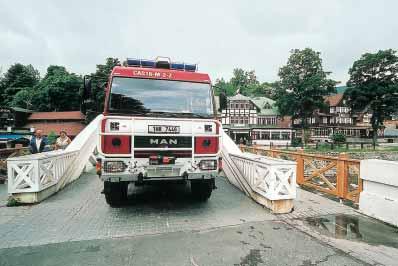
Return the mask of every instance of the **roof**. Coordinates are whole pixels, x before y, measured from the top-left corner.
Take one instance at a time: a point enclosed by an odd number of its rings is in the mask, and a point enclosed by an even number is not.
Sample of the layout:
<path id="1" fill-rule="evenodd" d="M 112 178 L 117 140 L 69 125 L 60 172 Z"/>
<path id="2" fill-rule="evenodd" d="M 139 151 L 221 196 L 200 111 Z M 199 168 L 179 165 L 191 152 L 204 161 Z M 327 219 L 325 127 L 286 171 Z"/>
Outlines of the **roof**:
<path id="1" fill-rule="evenodd" d="M 44 135 L 47 135 L 53 132 L 58 135 L 60 131 L 66 131 L 68 136 L 75 136 L 82 131 L 85 127 L 85 125 L 81 123 L 77 122 L 53 122 L 49 123 L 39 122 L 30 122 L 25 126 L 29 127 L 42 130 Z"/>
<path id="2" fill-rule="evenodd" d="M 340 103 L 343 98 L 344 94 L 343 93 L 339 93 L 337 94 L 336 94 L 328 96 L 325 97 L 325 102 L 328 102 L 329 104 L 329 106 L 336 106 Z"/>
<path id="3" fill-rule="evenodd" d="M 28 118 L 29 121 L 36 120 L 85 120 L 85 116 L 79 111 L 66 111 L 64 112 L 36 112 L 31 114 Z"/>
<path id="4" fill-rule="evenodd" d="M 34 111 L 28 109 L 17 107 L 12 107 L 10 108 L 17 112 L 29 113 L 33 113 Z"/>
<path id="5" fill-rule="evenodd" d="M 234 97 L 229 97 L 228 100 L 233 100 L 231 101 L 240 100 L 245 100 L 249 101 L 251 100 L 250 98 L 239 93 L 233 96 Z"/>
<path id="6" fill-rule="evenodd" d="M 132 67 L 116 66 L 113 70 L 111 76 L 129 77 L 151 79 L 175 80 L 182 81 L 200 82 L 203 83 L 211 83 L 210 78 L 208 74 L 195 72 L 174 70 L 157 68 L 150 68 Z"/>
<path id="7" fill-rule="evenodd" d="M 275 104 L 275 101 L 269 98 L 265 97 L 256 97 L 251 99 L 254 104 L 260 109 L 260 113 L 259 111 L 258 115 L 277 115 L 279 114 L 278 109 Z"/>

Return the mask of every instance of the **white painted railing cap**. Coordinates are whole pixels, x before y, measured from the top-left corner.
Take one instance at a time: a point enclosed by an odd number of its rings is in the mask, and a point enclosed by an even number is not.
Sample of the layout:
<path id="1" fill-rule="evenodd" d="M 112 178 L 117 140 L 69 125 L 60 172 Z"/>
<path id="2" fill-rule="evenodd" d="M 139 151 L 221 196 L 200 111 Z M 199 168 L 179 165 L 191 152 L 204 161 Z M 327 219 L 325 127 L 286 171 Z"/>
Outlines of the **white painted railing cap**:
<path id="1" fill-rule="evenodd" d="M 276 158 L 264 156 L 265 155 L 258 155 L 251 153 L 245 152 L 241 155 L 235 155 L 244 158 L 251 159 L 251 160 L 263 162 L 270 165 L 287 165 L 291 166 L 292 165 L 296 165 L 296 162 L 294 161 L 290 161 Z"/>
<path id="2" fill-rule="evenodd" d="M 31 160 L 46 159 L 57 155 L 64 154 L 65 154 L 65 151 L 61 150 L 53 150 L 55 151 L 41 152 L 43 153 L 32 154 L 15 157 L 13 157 L 7 158 L 7 161 L 16 161 L 27 160 Z"/>

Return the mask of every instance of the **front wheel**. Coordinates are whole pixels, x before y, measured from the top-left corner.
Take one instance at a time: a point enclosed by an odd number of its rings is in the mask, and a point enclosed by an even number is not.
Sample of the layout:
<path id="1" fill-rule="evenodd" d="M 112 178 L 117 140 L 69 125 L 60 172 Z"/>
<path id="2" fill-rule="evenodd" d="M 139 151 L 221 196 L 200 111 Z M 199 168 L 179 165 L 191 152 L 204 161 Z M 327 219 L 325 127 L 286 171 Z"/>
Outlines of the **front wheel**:
<path id="1" fill-rule="evenodd" d="M 106 202 L 112 207 L 116 207 L 120 206 L 123 202 L 127 200 L 128 184 L 127 182 L 106 182 L 108 181 L 104 182 L 104 191 Z"/>
<path id="2" fill-rule="evenodd" d="M 210 197 L 212 192 L 213 186 L 213 182 L 210 180 L 192 180 L 191 183 L 191 191 L 194 197 L 200 201 L 207 201 Z"/>

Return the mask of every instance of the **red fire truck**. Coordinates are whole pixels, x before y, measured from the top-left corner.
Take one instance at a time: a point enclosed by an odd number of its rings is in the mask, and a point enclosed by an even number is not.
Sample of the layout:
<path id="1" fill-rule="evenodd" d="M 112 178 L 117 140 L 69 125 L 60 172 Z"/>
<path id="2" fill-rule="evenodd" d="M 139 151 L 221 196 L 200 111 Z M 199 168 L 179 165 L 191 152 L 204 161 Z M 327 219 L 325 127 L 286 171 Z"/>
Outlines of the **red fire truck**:
<path id="1" fill-rule="evenodd" d="M 190 183 L 192 193 L 198 200 L 207 200 L 215 186 L 215 178 L 218 172 L 220 164 L 219 158 L 220 142 L 220 124 L 215 118 L 216 113 L 213 92 L 208 74 L 197 73 L 197 65 L 172 62 L 167 58 L 158 58 L 154 60 L 127 59 L 127 66 L 118 66 L 113 69 L 107 84 L 104 117 L 100 123 L 99 130 L 98 156 L 96 170 L 104 184 L 104 192 L 107 203 L 112 206 L 120 205 L 127 198 L 128 184 L 140 185 L 163 182 Z M 85 78 L 85 90 L 91 90 L 90 80 Z"/>

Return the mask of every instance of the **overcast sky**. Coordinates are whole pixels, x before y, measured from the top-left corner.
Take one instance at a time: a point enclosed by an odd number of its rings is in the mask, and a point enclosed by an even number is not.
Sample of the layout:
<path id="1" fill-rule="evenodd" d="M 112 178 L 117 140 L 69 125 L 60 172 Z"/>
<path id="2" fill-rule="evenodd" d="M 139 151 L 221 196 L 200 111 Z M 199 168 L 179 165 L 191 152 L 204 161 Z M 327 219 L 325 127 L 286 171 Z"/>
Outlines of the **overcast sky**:
<path id="1" fill-rule="evenodd" d="M 279 67 L 286 63 L 290 49 L 310 47 L 321 52 L 325 69 L 333 72 L 332 78 L 345 82 L 348 77 L 347 72 L 353 61 L 365 52 L 373 52 L 381 49 L 398 48 L 398 1 L 366 0 L 301 0 L 217 1 L 171 1 L 135 1 L 104 1 L 18 1 L 0 0 L 0 65 L 4 72 L 10 64 L 17 62 L 34 65 L 43 76 L 48 65 L 53 64 L 65 65 L 70 71 L 80 74 L 94 72 L 96 64 L 104 62 L 105 57 L 117 57 L 121 59 L 128 57 L 146 58 L 151 59 L 158 55 L 171 57 L 172 60 L 199 63 L 200 71 L 210 73 L 213 81 L 219 77 L 230 78 L 233 68 L 254 69 L 260 81 L 276 81 Z"/>

